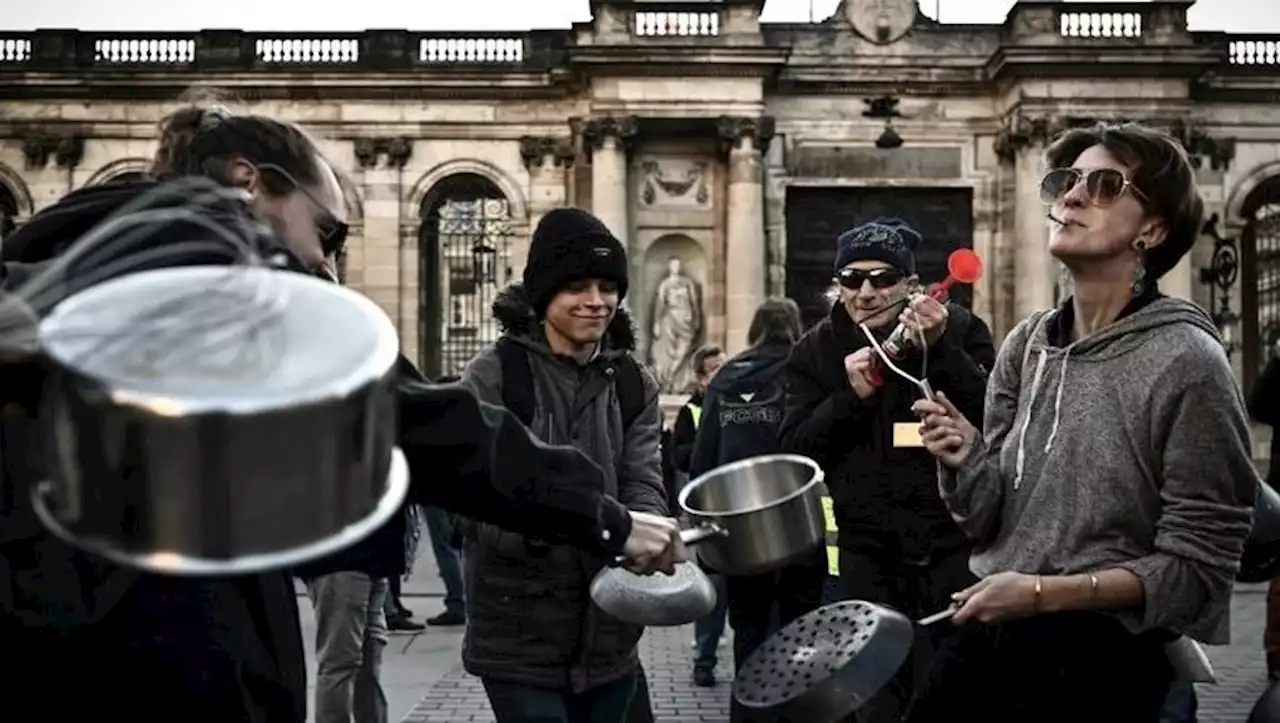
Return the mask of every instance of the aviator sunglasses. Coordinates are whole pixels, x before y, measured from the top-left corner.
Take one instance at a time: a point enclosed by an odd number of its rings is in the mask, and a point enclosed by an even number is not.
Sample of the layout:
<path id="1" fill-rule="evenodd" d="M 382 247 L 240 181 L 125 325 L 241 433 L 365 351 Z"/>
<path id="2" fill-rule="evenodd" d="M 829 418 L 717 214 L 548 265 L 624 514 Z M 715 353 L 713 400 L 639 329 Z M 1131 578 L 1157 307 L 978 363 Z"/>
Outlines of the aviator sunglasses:
<path id="1" fill-rule="evenodd" d="M 1040 183 L 1040 199 L 1047 204 L 1059 203 L 1083 178 L 1090 201 L 1095 205 L 1104 207 L 1112 205 L 1126 192 L 1131 192 L 1141 200 L 1146 200 L 1145 196 L 1132 184 L 1131 180 L 1118 170 L 1105 168 L 1085 171 L 1073 168 L 1057 168 L 1047 172 Z"/>
<path id="2" fill-rule="evenodd" d="M 853 291 L 861 289 L 864 283 L 869 281 L 873 289 L 882 290 L 890 288 L 902 281 L 905 277 L 901 271 L 891 268 L 886 268 L 871 270 L 864 270 L 852 268 L 843 268 L 837 274 L 836 279 L 841 286 Z"/>
<path id="3" fill-rule="evenodd" d="M 323 252 L 326 257 L 340 254 L 344 249 L 349 232 L 349 225 L 339 219 L 331 212 L 305 187 L 296 180 L 292 175 L 276 164 L 263 163 L 258 165 L 259 169 L 273 172 L 281 176 L 309 200 L 319 214 L 315 220 Z"/>

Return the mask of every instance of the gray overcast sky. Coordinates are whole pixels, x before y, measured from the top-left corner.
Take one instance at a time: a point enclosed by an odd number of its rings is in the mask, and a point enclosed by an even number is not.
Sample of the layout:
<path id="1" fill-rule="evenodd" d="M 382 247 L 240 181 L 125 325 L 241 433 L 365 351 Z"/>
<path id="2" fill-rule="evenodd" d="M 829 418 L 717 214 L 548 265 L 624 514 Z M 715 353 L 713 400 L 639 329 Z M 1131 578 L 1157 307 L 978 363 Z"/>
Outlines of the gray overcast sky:
<path id="1" fill-rule="evenodd" d="M 0 0 L 0 30 L 26 30 L 42 27 L 69 27 L 94 30 L 184 30 L 204 28 L 231 28 L 268 31 L 329 31 L 374 28 L 404 28 L 416 30 L 509 30 L 558 27 L 589 19 L 588 0 L 257 0 L 219 0 L 192 2 L 177 0 Z M 1280 0 L 1199 0 L 1189 13 L 1192 29 L 1246 32 L 1280 32 Z M 924 12 L 932 17 L 939 5 L 943 23 L 998 23 L 1005 17 L 1014 0 L 922 0 Z M 767 0 L 765 21 L 792 22 L 809 20 L 811 4 L 815 16 L 822 20 L 833 12 L 840 0 Z"/>

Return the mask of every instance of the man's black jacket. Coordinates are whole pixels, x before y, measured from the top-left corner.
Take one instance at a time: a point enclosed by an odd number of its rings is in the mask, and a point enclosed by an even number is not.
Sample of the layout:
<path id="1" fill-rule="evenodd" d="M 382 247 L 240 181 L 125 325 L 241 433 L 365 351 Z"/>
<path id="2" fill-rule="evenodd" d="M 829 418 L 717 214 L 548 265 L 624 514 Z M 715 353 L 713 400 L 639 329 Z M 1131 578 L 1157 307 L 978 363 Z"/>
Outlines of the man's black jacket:
<path id="1" fill-rule="evenodd" d="M 833 500 L 840 546 L 904 561 L 919 561 L 957 549 L 968 543 L 939 498 L 936 461 L 923 447 L 897 447 L 894 442 L 894 424 L 917 429 L 920 421 L 909 408 L 922 395 L 918 388 L 885 369 L 883 386 L 865 401 L 858 398 L 849 383 L 842 363 L 847 355 L 870 344 L 839 302 L 828 317 L 809 330 L 793 349 L 787 365 L 787 405 L 781 435 L 784 451 L 811 457 L 823 467 Z M 946 331 L 925 357 L 915 352 L 898 365 L 918 378 L 924 362 L 932 389 L 945 393 L 969 420 L 982 420 L 987 374 L 996 357 L 991 335 L 984 322 L 961 307 L 951 306 Z"/>
<path id="2" fill-rule="evenodd" d="M 679 408 L 672 433 L 673 461 L 676 469 L 686 474 L 690 473 L 690 467 L 697 434 L 698 424 L 695 420 L 691 406 L 701 408 L 704 400 L 704 391 L 695 391 L 687 402 Z"/>
<path id="3" fill-rule="evenodd" d="M 305 663 L 292 578 L 287 572 L 224 578 L 175 578 L 145 574 L 116 566 L 63 544 L 43 529 L 30 510 L 29 487 L 42 475 L 44 431 L 37 417 L 44 372 L 40 362 L 0 365 L 0 636 L 13 673 L 4 681 L 9 706 L 30 702 L 45 720 L 65 720 L 126 713 L 133 719 L 258 723 L 301 723 L 306 717 Z M 481 403 L 464 387 L 431 385 L 403 358 L 398 383 L 399 443 L 407 458 L 411 475 L 410 499 L 532 535 L 617 554 L 630 531 L 630 518 L 622 505 L 602 494 L 602 472 L 575 449 L 543 446 L 506 410 Z M 3 243 L 3 289 L 15 290 L 92 228 L 158 184 L 141 182 L 80 190 L 33 218 Z M 206 226 L 179 221 L 152 230 L 143 247 L 212 237 Z M 204 221 L 243 223 L 247 217 L 242 205 L 228 201 L 201 211 Z M 230 253 L 165 259 L 165 266 L 228 263 Z M 292 270 L 306 271 L 267 234 L 262 255 L 283 254 Z M 61 679 L 77 681 L 70 694 L 47 696 L 48 684 Z M 179 205 L 184 191 L 177 186 L 168 202 Z"/>

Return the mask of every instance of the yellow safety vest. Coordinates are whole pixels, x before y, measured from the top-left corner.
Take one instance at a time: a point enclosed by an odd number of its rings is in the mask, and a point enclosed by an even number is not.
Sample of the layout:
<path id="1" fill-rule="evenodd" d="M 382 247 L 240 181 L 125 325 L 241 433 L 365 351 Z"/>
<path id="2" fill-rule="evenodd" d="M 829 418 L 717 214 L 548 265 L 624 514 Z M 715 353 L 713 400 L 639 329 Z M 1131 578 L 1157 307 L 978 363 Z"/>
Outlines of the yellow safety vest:
<path id="1" fill-rule="evenodd" d="M 821 498 L 825 521 L 828 569 L 828 575 L 839 577 L 839 550 L 837 544 L 837 536 L 838 530 L 835 518 L 833 500 L 829 495 L 825 495 Z"/>
<path id="2" fill-rule="evenodd" d="M 702 408 L 698 405 L 689 403 L 685 406 L 690 410 L 695 430 L 699 427 Z"/>

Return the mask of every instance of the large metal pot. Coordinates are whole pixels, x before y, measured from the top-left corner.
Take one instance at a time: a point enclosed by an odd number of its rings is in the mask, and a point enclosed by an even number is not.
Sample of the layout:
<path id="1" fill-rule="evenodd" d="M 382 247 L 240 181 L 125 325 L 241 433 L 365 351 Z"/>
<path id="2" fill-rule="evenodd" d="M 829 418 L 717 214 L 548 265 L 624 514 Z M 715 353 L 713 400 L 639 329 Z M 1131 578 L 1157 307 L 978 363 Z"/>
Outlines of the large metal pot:
<path id="1" fill-rule="evenodd" d="M 303 275 L 260 268 L 188 267 L 141 272 L 105 282 L 65 299 L 40 325 L 40 341 L 53 370 L 44 396 L 52 448 L 49 480 L 34 490 L 36 512 L 51 531 L 68 542 L 124 565 L 165 574 L 226 575 L 289 567 L 321 557 L 362 539 L 398 512 L 408 487 L 407 466 L 395 446 L 396 414 L 393 379 L 399 346 L 393 324 L 371 300 L 337 285 Z"/>
<path id="2" fill-rule="evenodd" d="M 708 567 L 730 575 L 751 575 L 773 571 L 814 554 L 824 544 L 825 524 L 821 501 L 824 491 L 822 470 L 813 460 L 802 456 L 781 454 L 755 457 L 721 466 L 701 476 L 683 488 L 677 501 L 695 523 L 711 523 L 724 529 L 726 534 L 710 538 L 698 545 L 697 554 Z"/>

